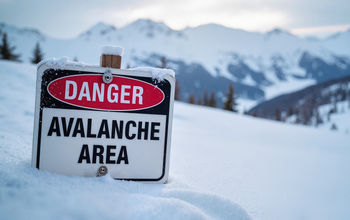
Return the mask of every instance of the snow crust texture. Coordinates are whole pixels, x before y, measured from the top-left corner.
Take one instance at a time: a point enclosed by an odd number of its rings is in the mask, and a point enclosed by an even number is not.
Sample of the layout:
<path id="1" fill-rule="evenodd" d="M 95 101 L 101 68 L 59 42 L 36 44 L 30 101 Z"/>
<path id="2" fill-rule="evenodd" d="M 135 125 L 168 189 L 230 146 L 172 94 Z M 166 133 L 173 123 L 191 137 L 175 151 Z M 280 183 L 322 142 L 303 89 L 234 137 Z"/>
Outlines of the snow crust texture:
<path id="1" fill-rule="evenodd" d="M 108 55 L 123 56 L 123 51 L 125 50 L 121 47 L 111 46 L 103 46 L 102 49 L 102 54 Z"/>

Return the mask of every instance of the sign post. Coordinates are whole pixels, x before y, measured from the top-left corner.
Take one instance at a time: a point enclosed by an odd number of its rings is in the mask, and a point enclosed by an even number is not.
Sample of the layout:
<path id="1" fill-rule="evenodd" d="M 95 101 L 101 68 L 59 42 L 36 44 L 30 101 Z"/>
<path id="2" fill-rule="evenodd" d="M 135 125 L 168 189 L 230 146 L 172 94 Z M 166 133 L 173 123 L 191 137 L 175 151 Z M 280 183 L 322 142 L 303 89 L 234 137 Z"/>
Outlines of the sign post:
<path id="1" fill-rule="evenodd" d="M 37 76 L 35 114 L 32 161 L 32 166 L 39 169 L 66 175 L 97 176 L 107 173 L 114 179 L 165 183 L 168 176 L 175 80 L 173 75 L 166 71 L 159 80 L 159 71 L 156 79 L 152 71 L 125 70 L 120 69 L 121 57 L 103 54 L 101 58 L 101 65 L 105 67 L 90 66 L 69 62 L 51 60 L 41 63 L 38 67 Z"/>

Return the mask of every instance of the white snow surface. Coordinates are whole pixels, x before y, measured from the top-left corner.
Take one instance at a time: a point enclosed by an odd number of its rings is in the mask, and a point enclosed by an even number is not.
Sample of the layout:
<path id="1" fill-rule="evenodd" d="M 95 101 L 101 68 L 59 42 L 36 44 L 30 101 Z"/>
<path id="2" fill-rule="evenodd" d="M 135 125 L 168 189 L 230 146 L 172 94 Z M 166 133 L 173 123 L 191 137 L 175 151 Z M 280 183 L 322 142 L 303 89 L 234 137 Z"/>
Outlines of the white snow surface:
<path id="1" fill-rule="evenodd" d="M 46 64 L 50 66 L 55 69 L 62 69 L 66 67 L 67 65 L 80 67 L 93 66 L 98 66 L 96 65 L 91 65 L 86 63 L 80 62 L 76 62 L 69 59 L 71 58 L 67 57 L 63 57 L 59 58 L 51 58 L 42 60 L 42 61 L 37 64 L 38 68 L 41 65 Z"/>
<path id="2" fill-rule="evenodd" d="M 73 61 L 68 57 L 62 57 L 60 58 L 54 58 L 46 59 L 38 63 L 38 67 L 43 64 L 44 64 L 48 65 L 55 69 L 62 69 L 66 67 L 67 65 L 72 66 L 82 67 L 93 66 L 98 66 L 96 65 L 91 65 L 86 63 Z M 168 75 L 175 78 L 175 72 L 171 69 L 162 68 L 146 67 L 137 67 L 135 68 L 131 68 L 128 70 L 132 70 L 146 72 L 151 73 L 153 79 L 158 81 L 159 82 L 163 81 L 165 75 Z"/>
<path id="3" fill-rule="evenodd" d="M 321 106 L 319 109 L 320 116 L 323 120 L 323 122 L 319 127 L 323 129 L 332 129 L 332 127 L 333 123 L 336 127 L 336 130 L 343 133 L 348 134 L 350 134 L 350 102 L 348 101 L 344 101 L 342 102 L 337 102 L 336 107 L 337 111 L 333 114 L 329 115 L 328 114 L 331 109 L 334 109 L 335 105 L 336 104 L 329 104 Z"/>
<path id="4" fill-rule="evenodd" d="M 168 184 L 150 184 L 112 180 L 109 176 L 98 178 L 68 177 L 41 171 L 31 168 L 31 156 L 33 125 L 36 69 L 34 65 L 0 61 L 0 215 L 2 219 L 149 219 L 259 219 L 263 220 L 328 219 L 350 219 L 350 174 L 349 161 L 350 155 L 349 136 L 341 133 L 286 124 L 248 117 L 220 110 L 175 102 L 169 181 Z"/>
<path id="5" fill-rule="evenodd" d="M 129 70 L 133 70 L 138 71 L 147 72 L 152 74 L 152 78 L 160 82 L 164 80 L 164 76 L 167 75 L 168 75 L 175 78 L 175 72 L 171 69 L 163 68 L 145 67 L 138 67 L 134 68 L 130 68 Z"/>
<path id="6" fill-rule="evenodd" d="M 121 47 L 113 46 L 103 46 L 102 49 L 102 54 L 108 55 L 123 56 L 123 51 L 125 50 Z"/>

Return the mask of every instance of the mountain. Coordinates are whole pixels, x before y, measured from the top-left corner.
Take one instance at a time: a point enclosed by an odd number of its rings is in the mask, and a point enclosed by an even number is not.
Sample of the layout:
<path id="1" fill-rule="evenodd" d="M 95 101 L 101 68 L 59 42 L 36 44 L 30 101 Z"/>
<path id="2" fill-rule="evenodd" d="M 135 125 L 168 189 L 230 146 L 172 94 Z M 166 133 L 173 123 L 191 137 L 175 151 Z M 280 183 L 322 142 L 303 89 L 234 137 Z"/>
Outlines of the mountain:
<path id="1" fill-rule="evenodd" d="M 42 220 L 53 219 L 89 220 L 104 219 L 147 219 L 192 220 L 223 219 L 246 220 L 251 219 L 262 220 L 281 219 L 285 220 L 306 219 L 311 220 L 350 219 L 349 205 L 350 197 L 349 136 L 341 133 L 301 126 L 280 123 L 232 113 L 218 109 L 175 102 L 172 129 L 169 180 L 168 184 L 149 184 L 127 181 L 115 181 L 108 175 L 104 177 L 87 177 L 65 176 L 42 171 L 31 167 L 35 94 L 36 70 L 35 65 L 4 61 L 0 61 L 0 205 L 1 219 L 19 220 L 28 219 Z"/>
<path id="2" fill-rule="evenodd" d="M 350 47 L 348 46 L 350 41 L 350 29 L 346 30 L 348 31 L 341 32 L 333 35 L 327 38 L 323 41 L 323 45 L 327 48 L 340 55 L 349 56 L 350 52 Z"/>
<path id="3" fill-rule="evenodd" d="M 48 38 L 39 31 L 35 29 L 25 28 L 19 28 L 5 24 L 6 23 L 0 23 L 0 36 L 1 38 L 4 33 L 7 33 L 10 44 L 15 46 L 15 53 L 22 55 L 18 58 L 25 62 L 30 62 L 33 50 L 36 42 L 45 43 Z"/>
<path id="4" fill-rule="evenodd" d="M 317 127 L 323 127 L 334 130 L 341 130 L 346 133 L 350 133 L 350 125 L 349 121 L 350 117 L 350 76 L 346 76 L 341 78 L 331 80 L 311 86 L 305 88 L 295 92 L 281 95 L 261 103 L 260 103 L 248 111 L 248 114 L 254 115 L 258 117 L 283 121 L 291 123 L 309 125 Z"/>
<path id="5" fill-rule="evenodd" d="M 80 38 L 85 40 L 88 41 L 97 37 L 100 36 L 106 35 L 115 31 L 116 29 L 115 27 L 111 25 L 107 25 L 101 22 L 99 22 L 88 30 L 80 34 L 79 37 Z"/>
<path id="6" fill-rule="evenodd" d="M 71 39 L 58 39 L 45 36 L 36 31 L 30 31 L 2 24 L 0 28 L 1 33 L 7 32 L 11 43 L 17 46 L 17 51 L 22 54 L 22 60 L 28 62 L 36 41 L 40 42 L 46 57 L 56 57 L 67 56 L 87 63 L 98 64 L 101 45 L 116 45 L 123 46 L 126 50 L 123 59 L 123 68 L 147 65 L 152 66 L 161 66 L 161 58 L 165 57 L 167 61 L 167 67 L 172 68 L 176 71 L 182 99 L 187 100 L 190 93 L 194 93 L 195 97 L 203 96 L 205 90 L 216 93 L 220 104 L 223 100 L 230 82 L 234 84 L 236 92 L 240 99 L 240 108 L 245 108 L 259 102 L 276 96 L 280 94 L 297 90 L 313 84 L 348 75 L 350 74 L 350 50 L 345 46 L 350 33 L 345 32 L 324 40 L 312 41 L 298 37 L 285 30 L 277 29 L 264 33 L 252 32 L 230 28 L 216 24 L 208 24 L 181 30 L 173 30 L 163 23 L 145 19 L 136 21 L 123 27 L 117 28 L 111 25 L 100 23 L 95 25 L 75 38 Z"/>

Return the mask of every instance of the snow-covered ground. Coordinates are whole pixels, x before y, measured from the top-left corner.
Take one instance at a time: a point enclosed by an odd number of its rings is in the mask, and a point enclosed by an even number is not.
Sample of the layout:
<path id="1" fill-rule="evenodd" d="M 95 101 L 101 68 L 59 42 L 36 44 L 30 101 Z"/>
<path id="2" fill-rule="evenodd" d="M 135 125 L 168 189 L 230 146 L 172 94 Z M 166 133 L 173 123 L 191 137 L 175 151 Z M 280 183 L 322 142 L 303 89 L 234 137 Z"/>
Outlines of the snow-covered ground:
<path id="1" fill-rule="evenodd" d="M 179 103 L 175 104 L 173 128 L 172 151 L 170 161 L 169 184 L 148 184 L 113 180 L 109 177 L 95 178 L 70 177 L 39 171 L 30 167 L 36 67 L 31 65 L 0 61 L 0 219 L 183 219 L 259 219 L 264 220 L 285 219 L 350 219 L 350 169 L 349 165 L 350 151 L 349 136 L 345 134 L 252 118 L 215 109 Z"/>
<path id="2" fill-rule="evenodd" d="M 320 128 L 327 129 L 331 129 L 335 131 L 338 131 L 343 133 L 350 134 L 350 102 L 348 101 L 344 101 L 334 104 L 330 104 L 324 105 L 319 108 L 319 112 L 322 119 L 323 119 L 323 123 L 319 125 Z M 332 114 L 328 113 L 332 110 L 336 112 Z"/>

